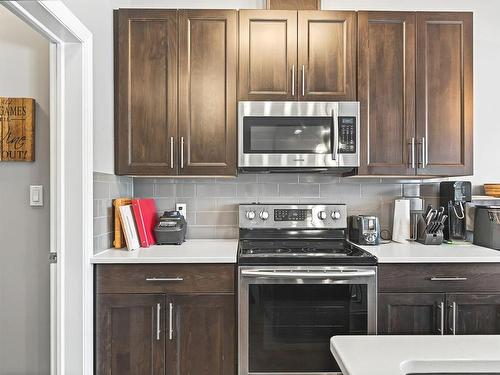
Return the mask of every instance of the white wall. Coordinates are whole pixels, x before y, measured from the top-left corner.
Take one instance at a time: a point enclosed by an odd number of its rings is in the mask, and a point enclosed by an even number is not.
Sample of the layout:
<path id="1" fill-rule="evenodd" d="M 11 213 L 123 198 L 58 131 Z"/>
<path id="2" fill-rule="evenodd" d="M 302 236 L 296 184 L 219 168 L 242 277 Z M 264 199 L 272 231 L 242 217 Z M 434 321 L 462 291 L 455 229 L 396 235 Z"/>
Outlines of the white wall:
<path id="1" fill-rule="evenodd" d="M 35 162 L 0 163 L 0 350 L 0 375 L 48 374 L 50 366 L 49 306 L 49 267 L 48 263 L 49 245 L 49 56 L 49 42 L 0 5 L 0 96 L 15 97 L 32 97 L 36 99 Z M 45 207 L 40 208 L 29 208 L 29 184 L 44 184 Z"/>
<path id="2" fill-rule="evenodd" d="M 500 27 L 497 22 L 500 11 L 500 2 L 496 0 L 413 0 L 409 1 L 393 0 L 323 0 L 323 9 L 384 10 L 419 10 L 474 11 L 474 57 L 475 97 L 475 174 L 472 182 L 479 184 L 490 181 L 500 181 L 499 158 L 495 158 L 495 148 L 500 137 L 500 127 L 494 122 L 497 117 L 496 87 L 500 87 L 500 76 L 497 72 L 497 68 L 500 64 Z M 69 7 L 94 34 L 94 60 L 95 94 L 94 171 L 109 173 L 114 173 L 113 148 L 113 31 L 112 9 L 122 7 L 191 8 L 263 8 L 264 0 L 213 1 L 193 0 L 189 1 L 171 0 L 154 1 L 98 0 L 64 0 Z"/>

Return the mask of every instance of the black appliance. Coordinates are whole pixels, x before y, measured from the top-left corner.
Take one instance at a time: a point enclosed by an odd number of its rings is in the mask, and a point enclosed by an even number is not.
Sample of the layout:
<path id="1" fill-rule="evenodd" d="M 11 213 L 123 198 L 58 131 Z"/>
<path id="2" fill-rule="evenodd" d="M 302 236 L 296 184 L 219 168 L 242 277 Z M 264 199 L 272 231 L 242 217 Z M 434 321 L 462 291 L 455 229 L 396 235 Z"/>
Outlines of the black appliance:
<path id="1" fill-rule="evenodd" d="M 474 233 L 473 243 L 477 245 L 499 250 L 500 250 L 500 206 L 475 206 Z"/>
<path id="2" fill-rule="evenodd" d="M 446 181 L 440 183 L 440 206 L 444 207 L 448 217 L 444 224 L 445 224 L 443 232 L 445 240 L 466 240 L 465 205 L 467 202 L 471 202 L 472 196 L 472 191 L 471 182 L 467 181 Z"/>
<path id="3" fill-rule="evenodd" d="M 187 229 L 187 223 L 183 215 L 178 211 L 165 211 L 163 215 L 159 219 L 159 221 L 155 227 L 154 230 L 156 241 L 158 245 L 176 244 L 178 245 L 182 244 L 185 240 L 186 233 Z"/>
<path id="4" fill-rule="evenodd" d="M 253 204 L 239 206 L 240 237 L 238 254 L 239 304 L 239 346 L 238 375 L 335 374 L 341 372 L 329 348 L 330 338 L 335 335 L 357 335 L 376 334 L 376 291 L 377 257 L 346 240 L 347 218 L 347 209 L 345 205 L 286 205 Z"/>
<path id="5" fill-rule="evenodd" d="M 380 242 L 380 226 L 378 217 L 374 216 L 364 215 L 356 215 L 349 218 L 349 237 L 350 241 L 354 242 L 361 245 L 378 245 Z"/>

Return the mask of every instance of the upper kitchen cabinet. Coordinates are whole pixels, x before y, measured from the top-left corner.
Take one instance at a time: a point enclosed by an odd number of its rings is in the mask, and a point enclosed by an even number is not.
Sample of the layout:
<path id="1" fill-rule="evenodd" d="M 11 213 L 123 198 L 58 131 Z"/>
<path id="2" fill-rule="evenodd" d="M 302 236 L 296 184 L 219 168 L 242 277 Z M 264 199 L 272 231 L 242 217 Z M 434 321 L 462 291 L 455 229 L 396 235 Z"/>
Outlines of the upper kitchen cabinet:
<path id="1" fill-rule="evenodd" d="M 356 100 L 356 72 L 355 68 L 356 44 L 356 12 L 315 11 L 289 11 L 241 10 L 240 17 L 239 100 L 312 100 L 317 101 L 340 100 Z"/>
<path id="2" fill-rule="evenodd" d="M 329 101 L 342 100 L 356 100 L 356 12 L 314 11 L 298 11 L 298 45 L 299 95 L 299 100 Z"/>
<path id="3" fill-rule="evenodd" d="M 177 39 L 177 11 L 169 10 L 122 9 L 114 12 L 115 67 L 115 172 L 120 175 L 129 174 L 169 175 L 177 173 L 177 167 L 174 141 L 177 137 L 177 64 L 178 58 Z"/>
<path id="4" fill-rule="evenodd" d="M 416 164 L 413 153 L 416 147 L 415 128 L 415 13 L 397 12 L 359 12 L 358 19 L 358 98 L 360 102 L 361 128 L 361 163 L 359 174 L 368 174 L 381 175 L 385 174 L 414 175 Z"/>
<path id="5" fill-rule="evenodd" d="M 361 104 L 361 164 L 358 173 L 366 175 L 387 175 L 452 176 L 472 174 L 472 94 L 472 13 L 404 12 L 358 12 L 358 99 Z"/>
<path id="6" fill-rule="evenodd" d="M 130 175 L 236 175 L 236 148 L 237 12 L 233 10 L 167 10 L 119 9 L 115 14 L 115 133 L 116 173 Z"/>
<path id="7" fill-rule="evenodd" d="M 265 10 L 240 10 L 239 18 L 239 100 L 295 100 L 297 96 L 297 11 Z"/>
<path id="8" fill-rule="evenodd" d="M 416 87 L 417 97 L 416 108 L 417 134 L 419 146 L 419 175 L 471 175 L 473 171 L 473 56 L 472 13 L 448 13 L 426 12 L 417 14 L 417 83 Z"/>
<path id="9" fill-rule="evenodd" d="M 179 129 L 180 164 L 179 175 L 236 175 L 237 145 L 236 128 L 237 52 L 237 10 L 181 10 L 179 14 Z"/>

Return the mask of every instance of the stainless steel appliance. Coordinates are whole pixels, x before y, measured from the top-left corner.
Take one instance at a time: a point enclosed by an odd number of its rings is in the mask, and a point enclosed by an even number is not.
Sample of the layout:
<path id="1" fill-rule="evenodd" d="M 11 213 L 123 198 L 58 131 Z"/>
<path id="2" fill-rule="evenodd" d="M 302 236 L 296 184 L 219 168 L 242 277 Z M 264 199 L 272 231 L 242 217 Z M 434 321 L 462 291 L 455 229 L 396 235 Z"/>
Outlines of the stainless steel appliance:
<path id="1" fill-rule="evenodd" d="M 380 225 L 378 217 L 374 216 L 364 215 L 356 215 L 350 217 L 349 239 L 354 242 L 361 245 L 378 245 L 380 242 Z"/>
<path id="2" fill-rule="evenodd" d="M 445 181 L 440 183 L 440 205 L 445 208 L 445 212 L 448 216 L 443 231 L 444 235 L 444 239 L 449 240 L 457 239 L 458 240 L 466 240 L 466 217 L 465 206 L 467 202 L 471 202 L 472 196 L 472 189 L 470 181 Z"/>
<path id="3" fill-rule="evenodd" d="M 326 205 L 284 205 L 252 204 L 239 206 L 240 236 L 238 256 L 239 308 L 239 350 L 238 375 L 315 375 L 338 374 L 340 370 L 329 349 L 329 341 L 332 336 L 351 334 L 359 335 L 376 334 L 376 308 L 377 258 L 346 240 L 347 210 L 344 204 Z"/>
<path id="4" fill-rule="evenodd" d="M 342 168 L 351 169 L 359 166 L 360 160 L 359 136 L 360 132 L 359 113 L 359 102 L 259 102 L 245 101 L 239 103 L 238 120 L 239 142 L 238 140 L 239 156 L 238 167 L 243 170 L 252 170 L 283 171 L 306 168 L 310 170 L 327 171 L 331 168 Z"/>
<path id="5" fill-rule="evenodd" d="M 475 210 L 474 229 L 474 235 L 473 242 L 478 245 L 498 250 L 500 250 L 500 206 L 476 206 Z"/>

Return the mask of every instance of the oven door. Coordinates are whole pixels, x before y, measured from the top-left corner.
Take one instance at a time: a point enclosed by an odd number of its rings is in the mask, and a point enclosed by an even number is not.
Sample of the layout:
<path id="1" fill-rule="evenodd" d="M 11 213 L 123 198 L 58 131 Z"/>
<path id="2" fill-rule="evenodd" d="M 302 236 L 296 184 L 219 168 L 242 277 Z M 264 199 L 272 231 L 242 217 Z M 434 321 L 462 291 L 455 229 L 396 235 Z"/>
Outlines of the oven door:
<path id="1" fill-rule="evenodd" d="M 338 374 L 340 370 L 330 350 L 330 337 L 337 335 L 357 335 L 376 334 L 376 267 L 297 267 L 275 266 L 251 267 L 239 267 L 239 375 L 292 374 L 296 375 L 317 374 Z"/>

